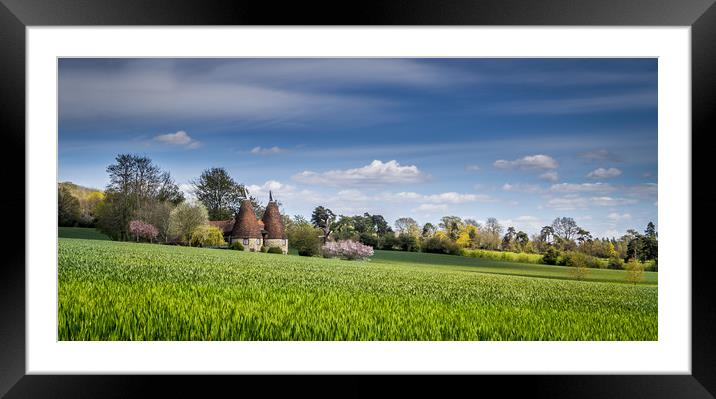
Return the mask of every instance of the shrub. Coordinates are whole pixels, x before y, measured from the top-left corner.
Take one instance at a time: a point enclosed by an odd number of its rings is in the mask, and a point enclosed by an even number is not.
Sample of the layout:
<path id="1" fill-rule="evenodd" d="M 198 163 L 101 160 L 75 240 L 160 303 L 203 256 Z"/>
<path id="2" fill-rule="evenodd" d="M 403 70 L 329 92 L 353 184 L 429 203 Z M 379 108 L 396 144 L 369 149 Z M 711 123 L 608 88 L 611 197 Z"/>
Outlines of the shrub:
<path id="1" fill-rule="evenodd" d="M 635 284 L 644 280 L 644 264 L 634 259 L 632 259 L 623 266 L 628 272 L 626 276 L 626 281 L 635 285 Z"/>
<path id="2" fill-rule="evenodd" d="M 152 225 L 139 220 L 132 220 L 129 224 L 129 230 L 130 234 L 134 235 L 137 241 L 141 239 L 146 239 L 152 242 L 157 236 L 159 232 L 158 232 L 157 228 Z"/>
<path id="3" fill-rule="evenodd" d="M 620 270 L 624 268 L 624 261 L 620 258 L 616 256 L 614 256 L 609 259 L 607 266 L 609 269 L 613 269 Z"/>
<path id="4" fill-rule="evenodd" d="M 323 232 L 309 224 L 305 223 L 291 225 L 287 232 L 290 247 L 297 249 L 299 256 L 314 256 L 319 254 L 321 241 L 320 236 L 322 236 Z"/>
<path id="5" fill-rule="evenodd" d="M 548 247 L 544 254 L 542 258 L 541 263 L 551 265 L 556 265 L 558 261 L 560 256 L 560 252 L 555 248 L 551 246 L 549 247 Z"/>
<path id="6" fill-rule="evenodd" d="M 235 241 L 231 243 L 231 244 L 228 249 L 244 251 L 244 247 L 240 241 Z"/>
<path id="7" fill-rule="evenodd" d="M 265 252 L 273 254 L 283 254 L 283 250 L 279 247 L 271 246 L 273 247 L 269 247 Z"/>
<path id="8" fill-rule="evenodd" d="M 341 241 L 336 241 L 328 242 L 322 246 L 322 252 L 325 257 L 331 258 L 336 257 L 351 260 L 365 260 L 374 254 L 373 248 L 356 241 L 350 240 L 345 240 Z"/>
<path id="9" fill-rule="evenodd" d="M 260 252 L 265 253 L 268 251 L 268 247 L 267 247 L 264 245 L 262 245 L 260 249 Z"/>
<path id="10" fill-rule="evenodd" d="M 413 236 L 406 234 L 401 234 L 398 238 L 398 244 L 401 250 L 405 251 L 414 252 L 418 251 L 419 247 L 417 239 Z"/>
<path id="11" fill-rule="evenodd" d="M 434 237 L 430 237 L 424 241 L 422 251 L 430 253 L 441 253 L 455 255 L 461 255 L 461 248 L 454 242 L 446 238 Z"/>
<path id="12" fill-rule="evenodd" d="M 398 247 L 398 240 L 394 233 L 392 232 L 387 232 L 384 236 L 379 239 L 377 248 L 384 250 L 394 250 L 397 245 Z"/>
<path id="13" fill-rule="evenodd" d="M 209 225 L 200 225 L 193 230 L 191 234 L 190 241 L 190 246 L 207 247 L 213 247 L 223 245 L 226 243 L 224 242 L 222 230 L 217 227 Z"/>
<path id="14" fill-rule="evenodd" d="M 361 233 L 359 237 L 359 240 L 362 244 L 367 245 L 372 247 L 376 247 L 378 244 L 379 238 L 369 233 Z"/>

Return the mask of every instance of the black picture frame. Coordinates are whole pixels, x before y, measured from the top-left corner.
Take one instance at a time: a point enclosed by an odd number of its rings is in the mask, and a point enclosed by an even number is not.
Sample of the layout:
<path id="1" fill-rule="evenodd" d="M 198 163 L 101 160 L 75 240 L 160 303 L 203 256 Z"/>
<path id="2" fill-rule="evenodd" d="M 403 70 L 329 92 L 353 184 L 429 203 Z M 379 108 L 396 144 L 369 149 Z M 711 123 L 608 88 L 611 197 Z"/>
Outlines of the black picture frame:
<path id="1" fill-rule="evenodd" d="M 692 266 L 692 369 L 689 375 L 553 375 L 471 376 L 464 386 L 478 387 L 483 394 L 496 387 L 501 396 L 527 391 L 532 395 L 554 398 L 594 397 L 625 398 L 709 398 L 716 393 L 716 304 L 713 286 L 716 282 L 714 267 L 705 254 L 710 236 L 696 228 L 713 226 L 714 214 L 710 207 L 716 198 L 716 188 L 704 178 L 713 169 L 708 162 L 710 117 L 716 109 L 716 7 L 713 0 L 542 0 L 438 1 L 422 0 L 344 3 L 334 2 L 330 4 L 293 2 L 285 4 L 187 0 L 54 0 L 0 0 L 0 122 L 6 150 L 3 157 L 5 184 L 13 194 L 3 196 L 4 209 L 24 209 L 26 214 L 32 211 L 25 206 L 25 175 L 18 173 L 25 160 L 25 28 L 29 26 L 86 25 L 492 25 L 691 26 L 692 118 L 692 214 L 700 217 L 690 230 L 693 258 L 685 261 L 684 267 Z M 253 376 L 249 382 L 246 376 L 207 377 L 208 381 L 196 381 L 200 376 L 133 376 L 25 375 L 25 247 L 17 244 L 18 228 L 12 228 L 14 237 L 3 243 L 5 259 L 0 269 L 0 394 L 9 397 L 123 397 L 146 396 L 148 387 L 154 384 L 162 390 L 162 396 L 192 396 L 192 390 L 199 390 L 204 398 L 228 388 L 234 392 L 249 385 L 262 387 L 274 394 L 280 389 L 294 394 L 303 389 L 320 395 L 314 376 L 277 384 L 268 376 Z M 335 382 L 341 385 L 341 394 L 372 394 L 374 386 L 362 376 L 338 376 Z M 462 388 L 452 382 L 435 386 L 422 376 L 417 382 L 396 385 L 404 395 L 413 389 L 424 393 L 432 387 L 447 395 Z M 7 226 L 25 226 L 24 217 L 18 212 L 7 211 Z M 42 234 L 28 234 L 24 227 L 22 236 L 34 239 Z"/>

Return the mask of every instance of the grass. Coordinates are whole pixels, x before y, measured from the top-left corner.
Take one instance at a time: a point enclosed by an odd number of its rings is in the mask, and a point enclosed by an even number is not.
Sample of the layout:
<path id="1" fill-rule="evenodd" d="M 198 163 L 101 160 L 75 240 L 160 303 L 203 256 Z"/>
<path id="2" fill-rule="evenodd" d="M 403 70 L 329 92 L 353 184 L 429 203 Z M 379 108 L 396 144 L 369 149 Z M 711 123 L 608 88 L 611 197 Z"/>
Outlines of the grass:
<path id="1" fill-rule="evenodd" d="M 58 236 L 61 238 L 76 238 L 81 239 L 104 240 L 109 240 L 110 238 L 96 229 L 92 228 L 74 227 L 59 227 Z"/>
<path id="2" fill-rule="evenodd" d="M 371 263 L 379 263 L 421 265 L 434 268 L 444 266 L 449 266 L 451 270 L 459 271 L 535 277 L 561 279 L 572 279 L 570 272 L 571 267 L 501 261 L 493 261 L 488 259 L 427 253 L 392 251 L 384 251 L 376 250 Z M 626 271 L 606 269 L 588 269 L 585 280 L 607 282 L 626 283 Z M 645 272 L 644 284 L 654 285 L 658 283 L 658 272 Z"/>
<path id="3" fill-rule="evenodd" d="M 372 262 L 359 262 L 223 250 L 80 239 L 60 238 L 58 258 L 58 332 L 60 340 L 657 340 L 657 287 L 649 284 L 637 285 L 567 280 L 559 273 L 553 275 L 541 266 L 516 264 L 492 266 L 484 260 L 445 255 L 417 254 L 379 251 Z"/>

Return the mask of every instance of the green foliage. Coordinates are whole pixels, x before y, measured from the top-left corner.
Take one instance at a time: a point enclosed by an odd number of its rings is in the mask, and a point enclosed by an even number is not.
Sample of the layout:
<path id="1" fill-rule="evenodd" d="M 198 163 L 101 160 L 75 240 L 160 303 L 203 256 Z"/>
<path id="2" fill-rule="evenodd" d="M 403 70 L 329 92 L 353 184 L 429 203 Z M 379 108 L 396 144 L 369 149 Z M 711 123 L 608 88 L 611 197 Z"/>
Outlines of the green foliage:
<path id="1" fill-rule="evenodd" d="M 422 249 L 423 252 L 434 253 L 438 253 L 454 255 L 461 255 L 461 249 L 455 242 L 448 239 L 436 237 L 431 237 L 423 241 Z"/>
<path id="2" fill-rule="evenodd" d="M 319 255 L 320 251 L 321 241 L 320 236 L 324 233 L 320 229 L 308 224 L 300 223 L 302 224 L 295 224 L 288 229 L 287 234 L 289 242 L 289 246 L 297 250 L 300 256 L 314 256 Z"/>
<path id="3" fill-rule="evenodd" d="M 270 247 L 269 247 L 266 252 L 268 253 L 275 254 L 283 254 L 283 250 L 279 247 L 274 246 Z"/>
<path id="4" fill-rule="evenodd" d="M 229 246 L 229 249 L 235 250 L 244 251 L 244 247 L 242 243 L 240 241 L 236 240 L 237 241 L 233 241 Z"/>
<path id="5" fill-rule="evenodd" d="M 601 268 L 602 264 L 597 258 L 575 251 L 564 251 L 557 262 L 558 265 L 567 266 L 581 266 L 589 268 Z"/>
<path id="6" fill-rule="evenodd" d="M 535 264 L 542 263 L 542 255 L 536 254 L 517 253 L 478 249 L 471 250 L 467 249 L 461 250 L 461 255 L 466 257 L 477 258 L 496 261 L 504 261 L 524 263 L 531 263 Z"/>
<path id="7" fill-rule="evenodd" d="M 549 265 L 556 265 L 560 257 L 560 253 L 557 249 L 552 246 L 549 246 L 545 252 L 542 258 L 542 263 Z"/>
<path id="8" fill-rule="evenodd" d="M 236 183 L 225 169 L 213 167 L 203 171 L 197 180 L 191 182 L 194 189 L 194 193 L 199 201 L 203 203 L 207 209 L 210 220 L 226 220 L 232 218 L 239 208 L 241 200 L 248 196 L 248 192 L 244 185 Z"/>
<path id="9" fill-rule="evenodd" d="M 398 245 L 401 250 L 411 252 L 415 252 L 419 250 L 419 245 L 418 241 L 415 236 L 407 234 L 401 234 L 398 238 Z"/>
<path id="10" fill-rule="evenodd" d="M 200 225 L 193 230 L 191 234 L 190 241 L 190 246 L 207 247 L 217 247 L 225 244 L 222 230 L 217 227 L 209 225 Z"/>
<path id="11" fill-rule="evenodd" d="M 80 217 L 80 207 L 79 200 L 73 196 L 69 188 L 65 186 L 58 186 L 58 222 L 59 226 L 69 227 L 78 225 Z"/>
<path id="12" fill-rule="evenodd" d="M 620 258 L 616 256 L 614 256 L 609 258 L 608 264 L 608 268 L 610 269 L 621 270 L 624 268 L 624 261 Z"/>
<path id="13" fill-rule="evenodd" d="M 657 286 L 568 280 L 567 268 L 538 265 L 506 264 L 495 266 L 482 259 L 421 253 L 393 252 L 376 253 L 371 262 L 358 264 L 339 260 L 213 250 L 198 248 L 90 240 L 60 239 L 58 250 L 58 340 L 186 341 L 307 340 L 315 341 L 508 340 L 551 341 L 658 340 Z M 624 271 L 594 270 L 586 280 L 598 275 L 613 275 L 621 280 Z M 526 278 L 509 274 L 526 274 L 533 270 L 559 278 Z"/>
<path id="14" fill-rule="evenodd" d="M 199 202 L 190 203 L 184 202 L 178 205 L 171 211 L 169 221 L 169 235 L 173 237 L 177 237 L 180 241 L 185 243 L 189 241 L 192 233 L 197 227 L 208 224 L 208 213 L 205 206 Z"/>
<path id="15" fill-rule="evenodd" d="M 394 232 L 390 231 L 392 232 L 387 232 L 384 236 L 380 238 L 376 247 L 375 248 L 386 250 L 394 250 L 399 245 L 398 240 Z"/>
<path id="16" fill-rule="evenodd" d="M 636 285 L 636 284 L 644 281 L 645 277 L 645 270 L 644 264 L 634 259 L 632 259 L 624 265 L 625 270 L 627 270 L 626 281 L 632 284 Z"/>

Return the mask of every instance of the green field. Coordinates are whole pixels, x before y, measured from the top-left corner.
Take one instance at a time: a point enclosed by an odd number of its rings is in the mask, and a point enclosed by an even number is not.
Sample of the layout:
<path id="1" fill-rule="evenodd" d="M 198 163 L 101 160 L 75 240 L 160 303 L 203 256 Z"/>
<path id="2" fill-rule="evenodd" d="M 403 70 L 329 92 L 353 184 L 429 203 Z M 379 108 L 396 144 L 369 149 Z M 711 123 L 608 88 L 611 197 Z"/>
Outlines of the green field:
<path id="1" fill-rule="evenodd" d="M 77 238 L 82 239 L 105 240 L 111 239 L 106 235 L 93 228 L 71 227 L 58 227 L 58 236 L 61 238 Z"/>
<path id="2" fill-rule="evenodd" d="M 359 262 L 221 250 L 81 239 L 59 238 L 59 305 L 58 334 L 60 340 L 657 340 L 657 286 L 652 284 L 632 285 L 622 283 L 567 280 L 566 268 L 512 263 L 492 263 L 479 259 L 445 255 L 378 251 L 371 262 Z M 593 270 L 590 279 L 622 281 L 624 271 Z M 648 273 L 648 281 L 655 284 L 657 275 Z"/>

